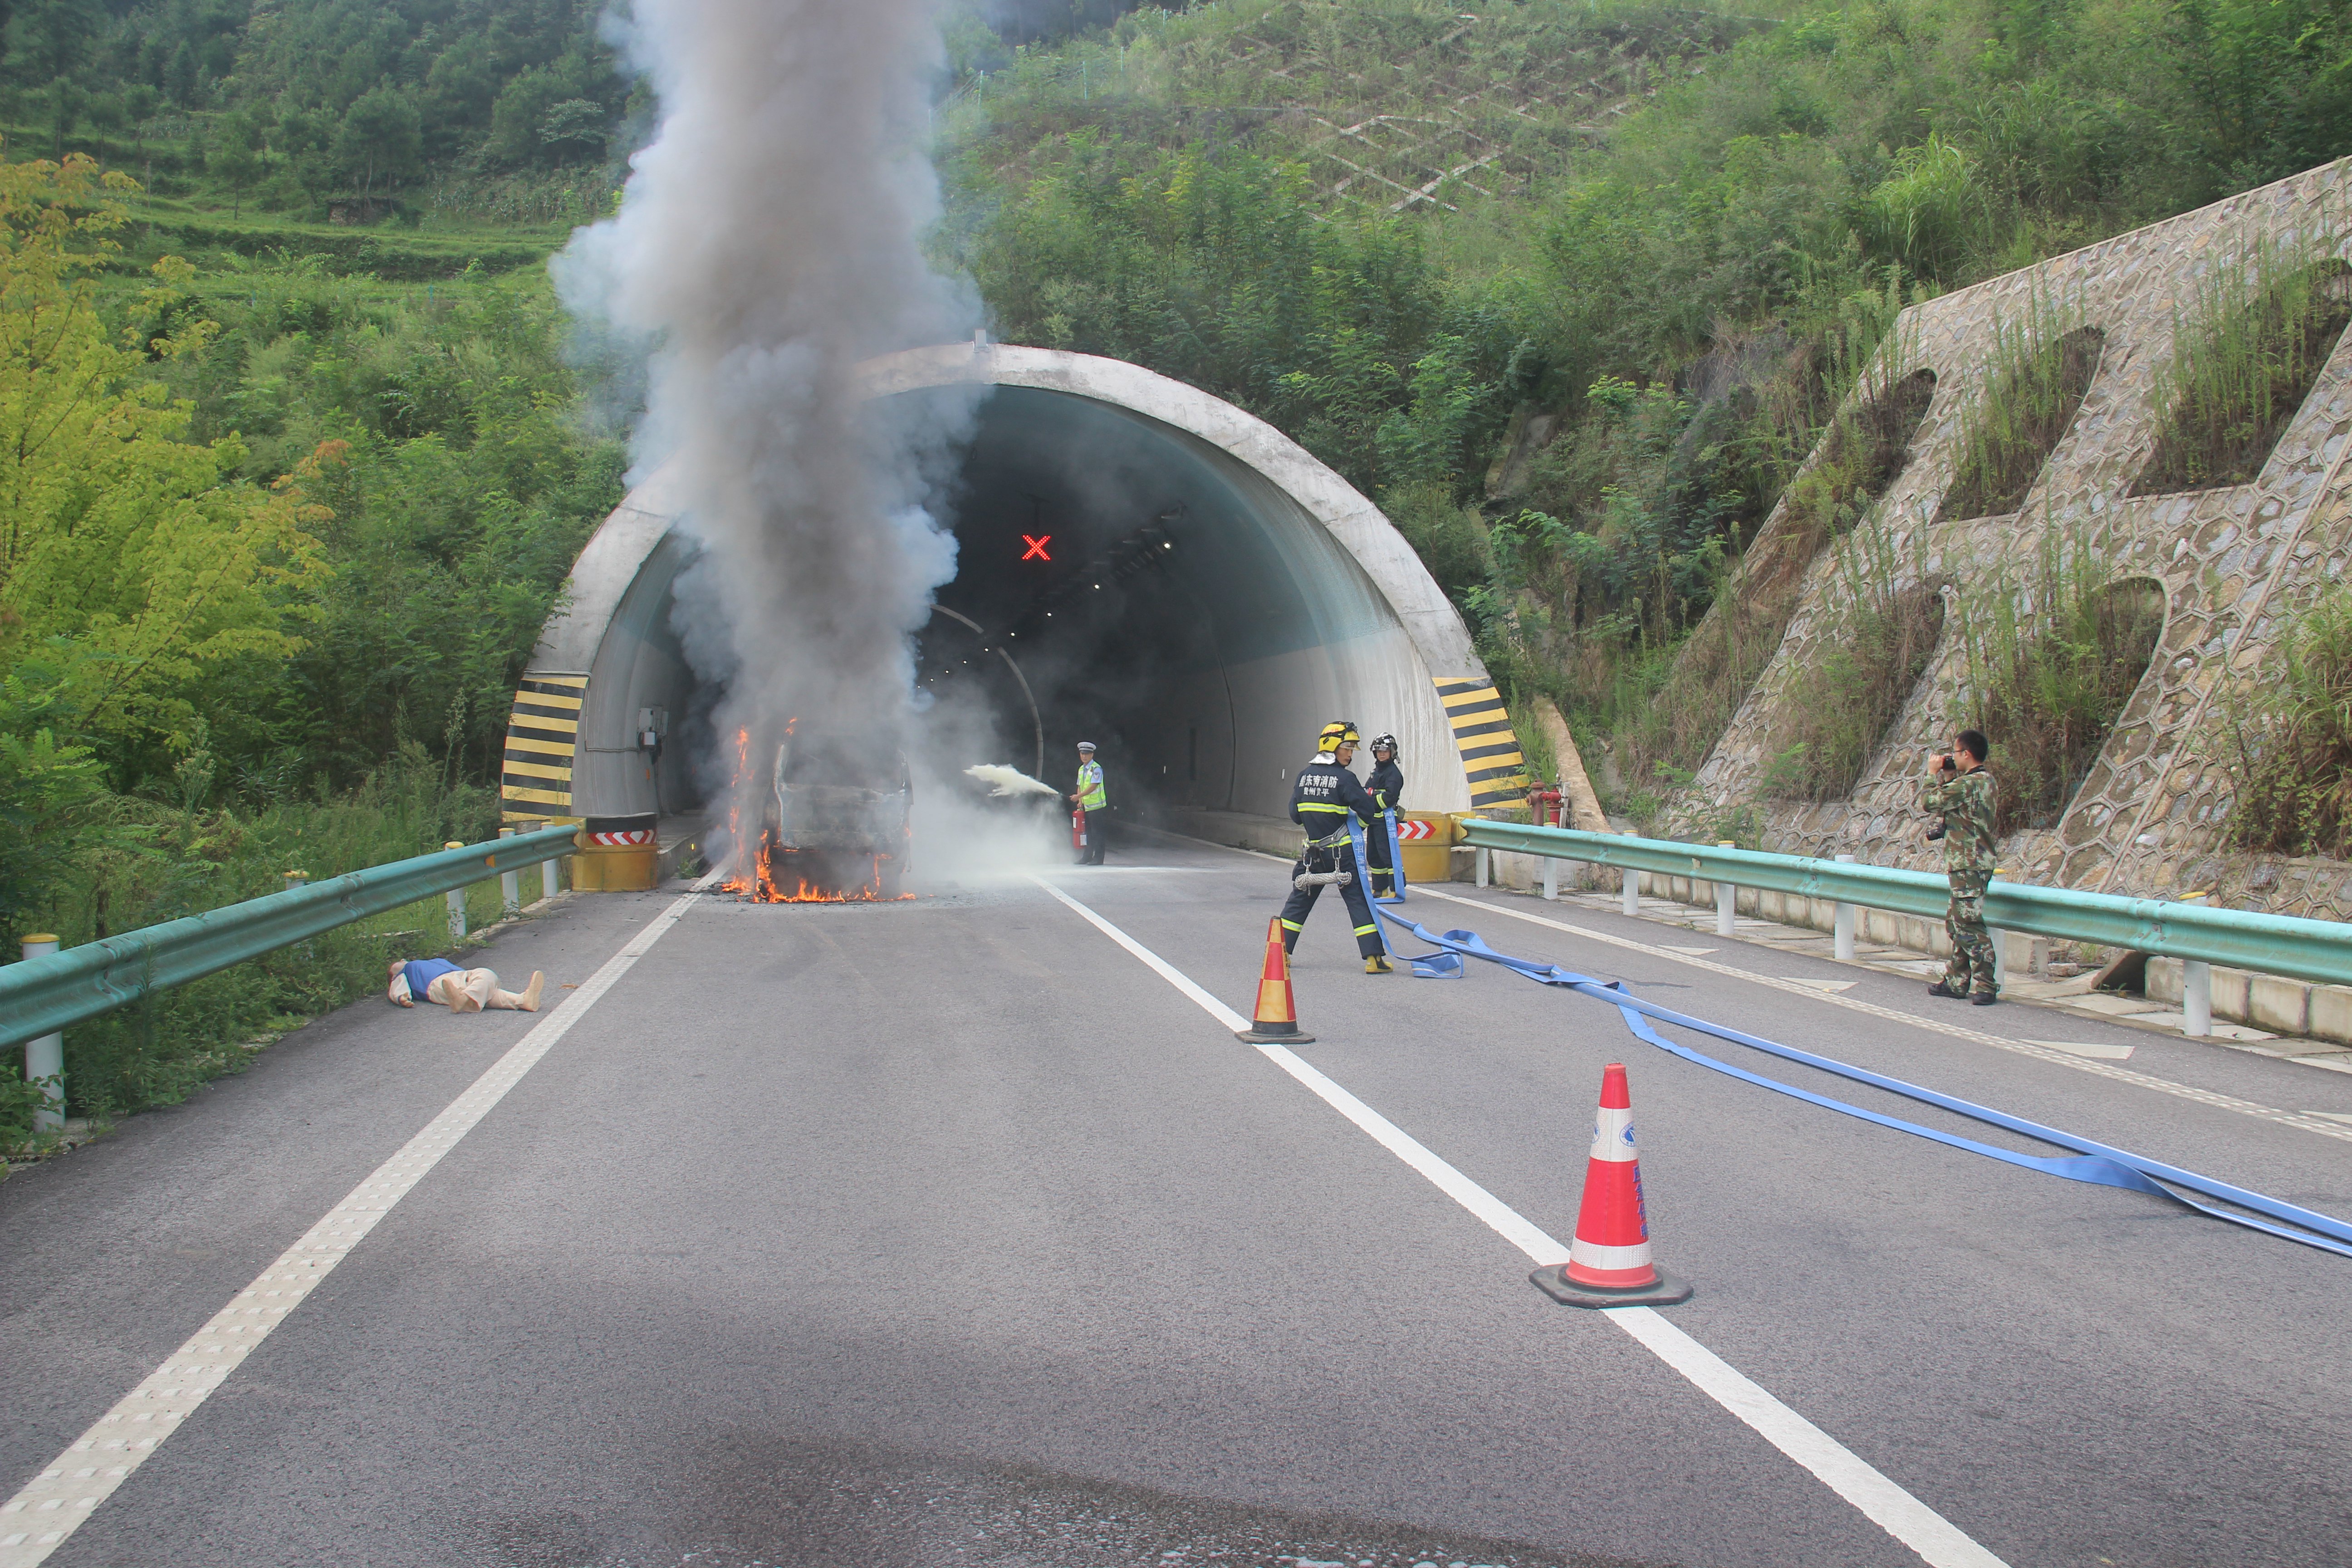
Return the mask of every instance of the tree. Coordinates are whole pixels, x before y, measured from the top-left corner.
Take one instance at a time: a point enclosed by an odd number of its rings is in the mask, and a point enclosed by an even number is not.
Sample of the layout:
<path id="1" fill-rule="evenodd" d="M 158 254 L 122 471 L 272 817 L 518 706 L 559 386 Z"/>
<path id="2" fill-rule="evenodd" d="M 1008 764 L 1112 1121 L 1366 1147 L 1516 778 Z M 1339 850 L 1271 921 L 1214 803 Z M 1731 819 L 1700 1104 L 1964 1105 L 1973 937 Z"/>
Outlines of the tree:
<path id="1" fill-rule="evenodd" d="M 354 100 L 335 134 L 333 153 L 347 173 L 362 175 L 362 203 L 372 205 L 375 180 L 380 173 L 389 181 L 415 170 L 422 149 L 420 121 L 415 107 L 406 94 L 387 85 L 376 88 Z"/>
<path id="2" fill-rule="evenodd" d="M 0 166 L 0 671 L 18 670 L 34 658 L 51 670 L 49 711 L 69 717 L 73 739 L 185 746 L 198 721 L 187 693 L 207 668 L 244 656 L 285 658 L 300 646 L 301 605 L 324 571 L 310 527 L 323 517 L 289 478 L 266 489 L 235 478 L 247 451 L 234 436 L 205 445 L 188 441 L 189 411 L 142 374 L 148 363 L 199 351 L 212 333 L 202 320 L 175 332 L 117 342 L 100 321 L 89 273 L 117 251 L 108 236 L 126 220 L 121 195 L 135 186 L 81 158 Z M 188 264 L 169 257 L 157 264 L 139 320 L 186 320 Z"/>
<path id="3" fill-rule="evenodd" d="M 261 174 L 261 128 L 243 110 L 215 120 L 205 157 L 207 171 L 231 187 L 233 198 L 233 218 L 240 215 L 242 192 Z"/>
<path id="4" fill-rule="evenodd" d="M 5 47 L 7 75 L 46 100 L 53 133 L 54 156 L 60 158 L 84 92 L 79 79 L 101 24 L 102 14 L 96 0 L 30 0 L 13 8 L 0 37 Z"/>

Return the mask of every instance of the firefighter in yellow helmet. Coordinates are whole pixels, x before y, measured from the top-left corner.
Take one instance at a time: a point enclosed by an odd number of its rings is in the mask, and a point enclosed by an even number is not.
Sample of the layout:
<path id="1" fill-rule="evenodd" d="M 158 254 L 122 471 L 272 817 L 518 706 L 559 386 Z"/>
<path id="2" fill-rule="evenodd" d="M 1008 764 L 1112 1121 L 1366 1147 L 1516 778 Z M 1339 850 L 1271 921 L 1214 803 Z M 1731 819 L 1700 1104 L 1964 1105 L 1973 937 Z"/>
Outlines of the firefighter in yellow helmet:
<path id="1" fill-rule="evenodd" d="M 1280 915 L 1286 950 L 1292 949 L 1324 886 L 1338 882 L 1368 974 L 1382 974 L 1393 972 L 1366 893 L 1363 868 L 1358 866 L 1348 824 L 1351 814 L 1369 826 L 1381 821 L 1381 808 L 1349 767 L 1360 736 L 1352 722 L 1336 721 L 1325 727 L 1318 741 L 1318 753 L 1297 776 L 1290 815 L 1306 831 L 1307 841 L 1292 872 L 1293 890 Z"/>

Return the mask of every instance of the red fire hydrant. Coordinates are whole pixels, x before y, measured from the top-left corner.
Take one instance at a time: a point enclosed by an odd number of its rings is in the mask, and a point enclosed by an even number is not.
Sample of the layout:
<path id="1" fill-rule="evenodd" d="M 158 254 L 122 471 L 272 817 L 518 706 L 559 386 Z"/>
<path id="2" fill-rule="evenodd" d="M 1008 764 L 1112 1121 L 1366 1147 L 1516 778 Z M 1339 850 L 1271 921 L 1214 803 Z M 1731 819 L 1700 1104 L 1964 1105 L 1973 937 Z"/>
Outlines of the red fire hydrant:
<path id="1" fill-rule="evenodd" d="M 1532 821 L 1536 826 L 1569 826 L 1561 791 L 1556 787 L 1539 787 L 1529 792 L 1528 798 Z"/>

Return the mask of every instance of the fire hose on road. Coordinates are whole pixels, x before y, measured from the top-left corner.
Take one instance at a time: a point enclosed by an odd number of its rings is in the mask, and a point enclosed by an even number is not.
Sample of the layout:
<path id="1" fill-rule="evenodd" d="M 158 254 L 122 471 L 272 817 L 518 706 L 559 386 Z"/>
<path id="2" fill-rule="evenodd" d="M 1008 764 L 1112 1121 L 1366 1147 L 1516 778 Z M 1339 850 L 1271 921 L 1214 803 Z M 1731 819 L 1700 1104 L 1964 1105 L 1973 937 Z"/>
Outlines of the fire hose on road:
<path id="1" fill-rule="evenodd" d="M 1377 917 L 1438 950 L 1408 960 L 1416 977 L 1454 977 L 1464 973 L 1465 956 L 1493 963 L 1542 984 L 1569 989 L 1615 1007 L 1635 1037 L 1703 1068 L 1848 1116 L 2062 1179 L 2144 1192 L 2221 1220 L 2346 1257 L 2352 1257 L 2352 1223 L 1964 1100 L 1655 1005 L 1628 993 L 1620 982 L 1601 982 L 1557 966 L 1499 953 L 1467 929 L 1433 932 L 1410 919 L 1376 907 Z M 1660 1036 L 1649 1019 L 1759 1050 L 2076 1152 L 2073 1157 L 2053 1158 L 2023 1154 L 1832 1099 L 1726 1063 Z M 2252 1212 L 2242 1215 L 2184 1196 L 2175 1186 Z"/>

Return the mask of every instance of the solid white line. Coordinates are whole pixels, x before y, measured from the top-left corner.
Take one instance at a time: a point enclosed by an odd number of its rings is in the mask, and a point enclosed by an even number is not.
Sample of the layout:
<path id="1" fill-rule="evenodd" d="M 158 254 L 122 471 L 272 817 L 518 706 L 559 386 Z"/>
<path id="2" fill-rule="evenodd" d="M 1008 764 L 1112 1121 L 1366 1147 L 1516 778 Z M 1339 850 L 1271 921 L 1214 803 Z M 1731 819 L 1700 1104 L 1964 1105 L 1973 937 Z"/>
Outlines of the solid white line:
<path id="1" fill-rule="evenodd" d="M 1601 1313 L 1934 1568 L 2006 1568 L 2000 1560 L 1888 1478 L 1649 1308 L 1614 1308 Z M 1255 1048 L 1543 1268 L 1564 1263 L 1570 1255 L 1567 1247 L 1286 1047 L 1259 1043 Z M 1245 1030 L 1250 1023 L 1117 926 L 1042 879 L 1030 879 L 1132 954 L 1231 1031 Z"/>
<path id="2" fill-rule="evenodd" d="M 219 1387 L 255 1348 L 327 1278 L 352 1250 L 695 903 L 708 878 L 667 907 L 404 1146 L 369 1175 L 194 1335 L 0 1509 L 0 1568 L 32 1568 L 48 1556 Z"/>

